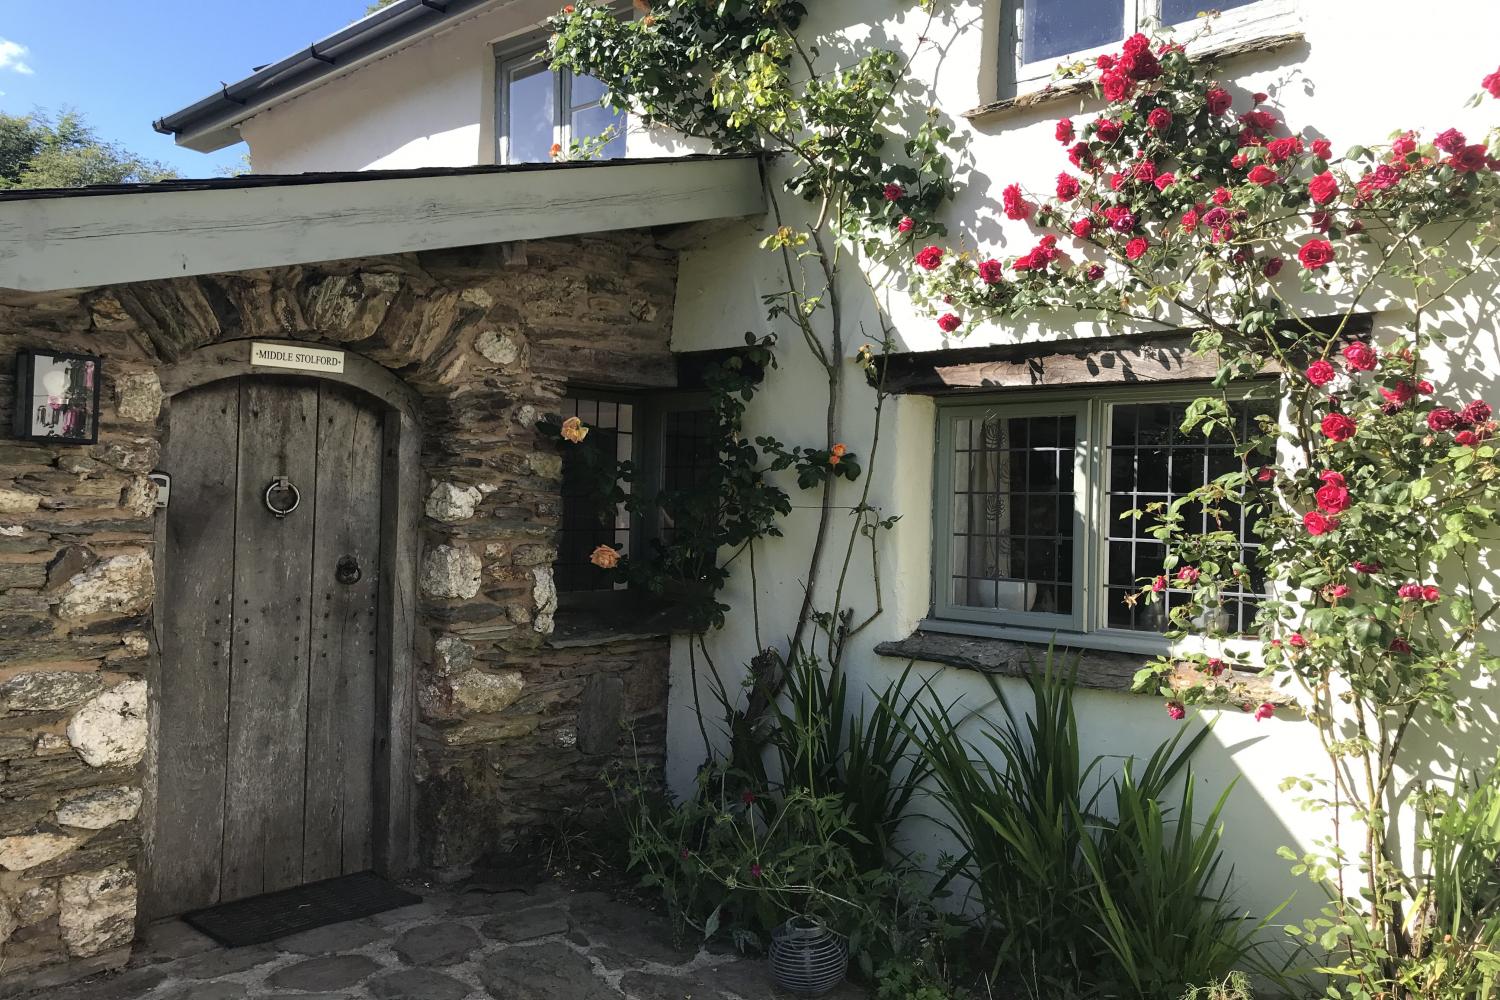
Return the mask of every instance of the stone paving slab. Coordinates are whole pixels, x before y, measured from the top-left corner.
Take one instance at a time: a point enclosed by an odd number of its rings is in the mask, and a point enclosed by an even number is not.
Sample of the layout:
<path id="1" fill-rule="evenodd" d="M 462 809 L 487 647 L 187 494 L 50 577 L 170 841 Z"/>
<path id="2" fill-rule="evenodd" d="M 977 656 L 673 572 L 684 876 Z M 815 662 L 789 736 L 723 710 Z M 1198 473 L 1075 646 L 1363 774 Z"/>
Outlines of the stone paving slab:
<path id="1" fill-rule="evenodd" d="M 462 894 L 419 889 L 425 902 L 368 918 L 308 931 L 265 945 L 227 950 L 178 921 L 164 922 L 146 929 L 129 969 L 119 975 L 33 995 L 30 1000 L 217 1000 L 681 1000 L 790 1000 L 771 986 L 765 961 L 674 944 L 665 918 L 597 892 L 571 892 L 555 883 L 529 890 Z M 859 1000 L 865 993 L 850 984 L 831 994 L 832 1000 Z"/>

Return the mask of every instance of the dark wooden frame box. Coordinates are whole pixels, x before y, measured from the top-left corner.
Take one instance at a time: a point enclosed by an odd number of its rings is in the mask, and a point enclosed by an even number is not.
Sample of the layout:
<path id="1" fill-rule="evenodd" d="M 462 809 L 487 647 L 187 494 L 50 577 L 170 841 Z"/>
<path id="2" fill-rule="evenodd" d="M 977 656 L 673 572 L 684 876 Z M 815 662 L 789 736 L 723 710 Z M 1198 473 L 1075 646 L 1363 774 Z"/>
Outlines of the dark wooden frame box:
<path id="1" fill-rule="evenodd" d="M 102 356 L 36 349 L 22 349 L 17 352 L 15 366 L 15 397 L 13 419 L 13 434 L 18 439 L 58 444 L 92 445 L 98 442 L 103 363 Z M 36 376 L 37 362 L 44 358 L 54 362 L 81 362 L 93 365 L 91 386 L 85 385 L 87 411 L 85 428 L 88 433 L 84 436 L 68 436 L 60 434 L 37 434 L 34 428 Z"/>

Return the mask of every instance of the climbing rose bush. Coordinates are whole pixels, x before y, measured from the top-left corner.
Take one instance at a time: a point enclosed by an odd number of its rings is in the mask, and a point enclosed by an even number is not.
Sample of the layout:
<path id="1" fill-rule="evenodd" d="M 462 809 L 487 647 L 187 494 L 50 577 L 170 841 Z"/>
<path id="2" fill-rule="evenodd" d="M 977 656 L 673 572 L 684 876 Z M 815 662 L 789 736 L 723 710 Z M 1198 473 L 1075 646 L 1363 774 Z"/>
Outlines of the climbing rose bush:
<path id="1" fill-rule="evenodd" d="M 1213 392 L 1190 404 L 1183 430 L 1234 441 L 1244 465 L 1183 497 L 1139 511 L 1168 549 L 1163 574 L 1143 581 L 1133 600 L 1155 602 L 1170 596 L 1171 636 L 1203 640 L 1147 666 L 1136 683 L 1166 696 L 1166 716 L 1181 720 L 1193 703 L 1234 702 L 1261 719 L 1294 702 L 1315 722 L 1331 760 L 1327 772 L 1291 781 L 1311 806 L 1364 830 L 1362 850 L 1347 852 L 1338 828 L 1312 852 L 1291 860 L 1329 888 L 1333 902 L 1302 934 L 1333 957 L 1334 995 L 1457 996 L 1496 971 L 1500 921 L 1438 911 L 1439 879 L 1396 850 L 1390 827 L 1403 810 L 1403 748 L 1414 723 L 1461 726 L 1496 664 L 1483 639 L 1498 606 L 1489 592 L 1500 499 L 1492 403 L 1446 389 L 1433 371 L 1472 364 L 1447 338 L 1486 333 L 1465 290 L 1494 287 L 1500 195 L 1500 140 L 1447 128 L 1430 137 L 1408 130 L 1338 155 L 1317 129 L 1290 126 L 1266 93 L 1240 93 L 1170 39 L 1137 34 L 1089 69 L 1102 111 L 1056 123 L 1060 170 L 1045 191 L 1007 184 L 997 206 L 1008 219 L 1029 222 L 1034 234 L 1015 255 L 913 243 L 912 290 L 947 334 L 962 335 L 984 321 L 1033 320 L 1041 311 L 1108 326 L 1190 328 L 1198 351 L 1217 354 L 1223 366 Z M 1246 589 L 1265 593 L 1251 635 L 1228 635 L 1224 593 Z M 1267 394 L 1250 434 L 1242 440 L 1229 402 L 1278 373 L 1281 392 Z M 1235 533 L 1241 508 L 1255 519 L 1260 546 L 1247 549 Z M 1499 69 L 1481 79 L 1482 91 L 1500 99 Z M 1368 321 L 1374 313 L 1395 318 L 1388 330 Z M 1452 782 L 1433 794 L 1459 794 Z"/>

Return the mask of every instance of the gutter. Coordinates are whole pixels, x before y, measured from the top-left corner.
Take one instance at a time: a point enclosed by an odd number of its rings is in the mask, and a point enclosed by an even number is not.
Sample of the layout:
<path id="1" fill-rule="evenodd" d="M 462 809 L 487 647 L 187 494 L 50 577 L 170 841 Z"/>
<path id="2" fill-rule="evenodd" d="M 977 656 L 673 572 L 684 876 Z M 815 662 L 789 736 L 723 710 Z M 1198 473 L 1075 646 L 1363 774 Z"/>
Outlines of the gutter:
<path id="1" fill-rule="evenodd" d="M 285 58 L 261 68 L 242 80 L 223 86 L 220 91 L 152 123 L 157 132 L 173 136 L 177 144 L 207 153 L 240 142 L 237 125 L 266 107 L 299 94 L 331 76 L 345 72 L 381 56 L 399 44 L 418 40 L 485 8 L 495 5 L 498 0 L 399 0 Z"/>

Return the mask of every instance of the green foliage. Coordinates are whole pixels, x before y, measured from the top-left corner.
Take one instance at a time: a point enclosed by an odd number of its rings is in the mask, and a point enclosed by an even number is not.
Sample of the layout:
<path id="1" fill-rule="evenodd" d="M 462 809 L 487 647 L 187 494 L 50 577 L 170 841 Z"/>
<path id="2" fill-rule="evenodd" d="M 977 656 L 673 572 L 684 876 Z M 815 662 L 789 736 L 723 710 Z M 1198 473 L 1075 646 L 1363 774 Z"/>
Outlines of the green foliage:
<path id="1" fill-rule="evenodd" d="M 1193 777 L 1188 761 L 1208 732 L 1180 730 L 1153 753 L 1139 771 L 1129 762 L 1117 777 L 1102 778 L 1099 758 L 1084 764 L 1074 708 L 1071 670 L 1050 653 L 1046 662 L 1027 676 L 1032 701 L 1028 714 L 1017 710 L 998 681 L 989 679 L 1001 716 L 953 719 L 950 706 L 923 705 L 918 725 L 921 747 L 931 766 L 948 828 L 964 849 L 947 876 L 971 881 L 981 900 L 986 927 L 996 944 L 1000 970 L 1022 982 L 1028 995 L 1043 997 L 1105 996 L 1177 997 L 1189 984 L 1217 980 L 1240 968 L 1269 971 L 1262 932 L 1269 920 L 1254 921 L 1230 902 L 1219 849 L 1223 796 L 1200 824 L 1193 809 Z M 1168 790 L 1179 780 L 1183 790 L 1173 799 Z M 976 737 L 962 734 L 972 724 Z"/>
<path id="2" fill-rule="evenodd" d="M 0 189 L 69 188 L 100 184 L 145 183 L 177 177 L 176 173 L 159 163 L 137 157 L 117 145 L 104 142 L 80 114 L 66 110 L 54 119 L 40 113 L 23 116 L 0 114 Z"/>

